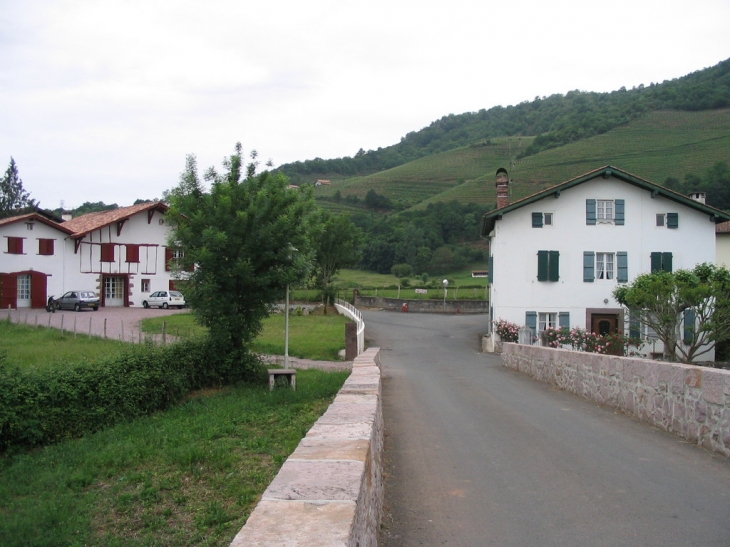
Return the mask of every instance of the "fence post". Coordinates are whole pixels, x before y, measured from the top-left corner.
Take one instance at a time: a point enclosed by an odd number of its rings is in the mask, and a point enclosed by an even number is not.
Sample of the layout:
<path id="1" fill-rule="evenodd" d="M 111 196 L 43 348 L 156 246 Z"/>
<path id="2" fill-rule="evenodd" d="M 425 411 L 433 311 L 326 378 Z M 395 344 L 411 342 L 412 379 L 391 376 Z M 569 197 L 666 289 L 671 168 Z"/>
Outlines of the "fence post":
<path id="1" fill-rule="evenodd" d="M 107 318 L 104 318 L 103 329 L 103 336 L 106 340 L 107 336 Z"/>
<path id="2" fill-rule="evenodd" d="M 77 328 L 76 330 L 77 322 L 77 318 L 78 317 L 74 316 L 74 327 L 73 325 L 74 340 L 76 340 L 77 336 Z"/>
<path id="3" fill-rule="evenodd" d="M 166 334 L 167 322 L 165 321 L 163 321 L 162 328 L 162 344 L 165 345 L 166 343 Z"/>
<path id="4" fill-rule="evenodd" d="M 64 317 L 65 317 L 62 313 L 61 318 L 61 323 L 60 327 L 61 333 L 61 337 L 63 337 L 64 333 Z"/>
<path id="5" fill-rule="evenodd" d="M 90 338 L 92 334 L 92 319 L 90 315 L 89 320 L 89 329 L 88 334 Z"/>
<path id="6" fill-rule="evenodd" d="M 125 340 L 124 329 L 124 324 L 123 320 L 120 320 L 121 328 L 121 340 L 123 341 Z"/>
<path id="7" fill-rule="evenodd" d="M 139 344 L 142 344 L 142 322 L 140 319 L 138 323 L 138 328 L 139 334 L 138 336 L 139 340 Z"/>

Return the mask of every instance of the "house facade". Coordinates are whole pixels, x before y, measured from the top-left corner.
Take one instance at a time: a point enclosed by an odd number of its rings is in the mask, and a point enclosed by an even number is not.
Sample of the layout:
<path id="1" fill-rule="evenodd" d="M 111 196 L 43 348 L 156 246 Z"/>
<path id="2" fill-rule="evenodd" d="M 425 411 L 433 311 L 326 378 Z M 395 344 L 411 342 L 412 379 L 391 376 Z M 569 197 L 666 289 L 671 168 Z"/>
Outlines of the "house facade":
<path id="1" fill-rule="evenodd" d="M 577 327 L 601 334 L 630 330 L 629 319 L 620 305 L 613 299 L 612 292 L 621 283 L 629 283 L 640 274 L 658 270 L 690 269 L 703 262 L 715 262 L 715 225 L 730 218 L 722 211 L 610 166 L 606 166 L 513 203 L 509 203 L 507 172 L 500 169 L 497 182 L 498 208 L 482 217 L 482 237 L 489 239 L 490 303 L 490 330 L 493 321 L 504 319 L 530 328 L 535 338 L 548 327 Z M 639 333 L 648 340 L 646 353 L 662 351 L 650 332 Z"/>
<path id="2" fill-rule="evenodd" d="M 26 215 L 0 221 L 0 235 L 3 251 L 0 266 L 0 278 L 3 307 L 44 307 L 48 296 L 59 296 L 69 290 L 92 290 L 100 294 L 102 306 L 141 306 L 143 300 L 153 291 L 174 288 L 177 275 L 172 267 L 177 251 L 167 247 L 169 228 L 163 216 L 168 207 L 162 202 L 150 202 L 103 212 L 92 213 L 64 222 L 42 221 L 40 214 L 30 218 Z"/>
<path id="3" fill-rule="evenodd" d="M 730 221 L 717 224 L 716 229 L 716 263 L 727 268 L 730 268 Z"/>

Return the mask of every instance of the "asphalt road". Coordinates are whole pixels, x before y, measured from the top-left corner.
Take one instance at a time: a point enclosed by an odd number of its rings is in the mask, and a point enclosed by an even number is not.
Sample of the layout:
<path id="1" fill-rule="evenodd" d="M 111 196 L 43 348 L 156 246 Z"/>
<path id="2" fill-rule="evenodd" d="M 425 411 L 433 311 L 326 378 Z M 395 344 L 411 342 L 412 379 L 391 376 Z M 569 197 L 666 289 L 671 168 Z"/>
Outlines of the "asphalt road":
<path id="1" fill-rule="evenodd" d="M 380 545 L 386 547 L 435 546 L 503 547 L 730 546 L 730 460 L 686 443 L 680 438 L 502 367 L 499 356 L 478 353 L 478 334 L 484 330 L 485 316 L 451 316 L 365 311 L 366 335 L 370 345 L 382 347 L 383 399 L 386 433 L 385 452 L 386 478 L 385 503 Z"/>

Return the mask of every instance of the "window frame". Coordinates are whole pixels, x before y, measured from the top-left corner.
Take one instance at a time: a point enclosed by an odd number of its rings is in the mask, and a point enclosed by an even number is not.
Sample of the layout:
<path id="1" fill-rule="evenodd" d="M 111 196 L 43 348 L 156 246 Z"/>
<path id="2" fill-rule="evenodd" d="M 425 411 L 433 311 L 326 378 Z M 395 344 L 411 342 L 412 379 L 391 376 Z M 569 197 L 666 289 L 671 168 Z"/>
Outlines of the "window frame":
<path id="1" fill-rule="evenodd" d="M 100 262 L 104 262 L 111 263 L 115 262 L 115 248 L 114 250 L 115 244 L 113 243 L 101 243 L 100 245 L 101 251 Z"/>
<path id="2" fill-rule="evenodd" d="M 7 236 L 7 247 L 6 254 L 17 254 L 21 255 L 25 254 L 24 249 L 24 238 L 15 236 Z"/>
<path id="3" fill-rule="evenodd" d="M 38 250 L 38 254 L 44 256 L 53 256 L 55 253 L 55 240 L 50 238 L 38 238 L 38 242 L 39 246 Z"/>
<path id="4" fill-rule="evenodd" d="M 616 260 L 615 253 L 609 252 L 595 252 L 595 274 L 597 280 L 602 280 L 613 281 L 616 277 Z"/>

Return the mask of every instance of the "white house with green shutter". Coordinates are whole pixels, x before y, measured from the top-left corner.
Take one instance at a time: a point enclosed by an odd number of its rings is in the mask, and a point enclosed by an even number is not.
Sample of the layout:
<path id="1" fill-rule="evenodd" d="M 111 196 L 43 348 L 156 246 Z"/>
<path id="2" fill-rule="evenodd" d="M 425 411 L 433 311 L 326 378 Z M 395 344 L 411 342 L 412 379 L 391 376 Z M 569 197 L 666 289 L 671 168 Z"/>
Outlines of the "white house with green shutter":
<path id="1" fill-rule="evenodd" d="M 689 269 L 702 262 L 715 262 L 715 224 L 730 220 L 727 213 L 707 205 L 700 199 L 694 199 L 610 166 L 606 166 L 549 188 L 510 204 L 507 173 L 501 168 L 497 176 L 497 208 L 483 216 L 481 235 L 489 240 L 490 312 L 489 330 L 495 320 L 503 319 L 531 328 L 535 339 L 548 327 L 571 326 L 602 334 L 630 329 L 628 318 L 611 294 L 618 284 L 629 282 L 642 273 L 658 270 Z M 660 342 L 652 339 L 652 333 L 643 332 L 642 336 L 648 338 L 646 353 L 661 352 Z"/>

